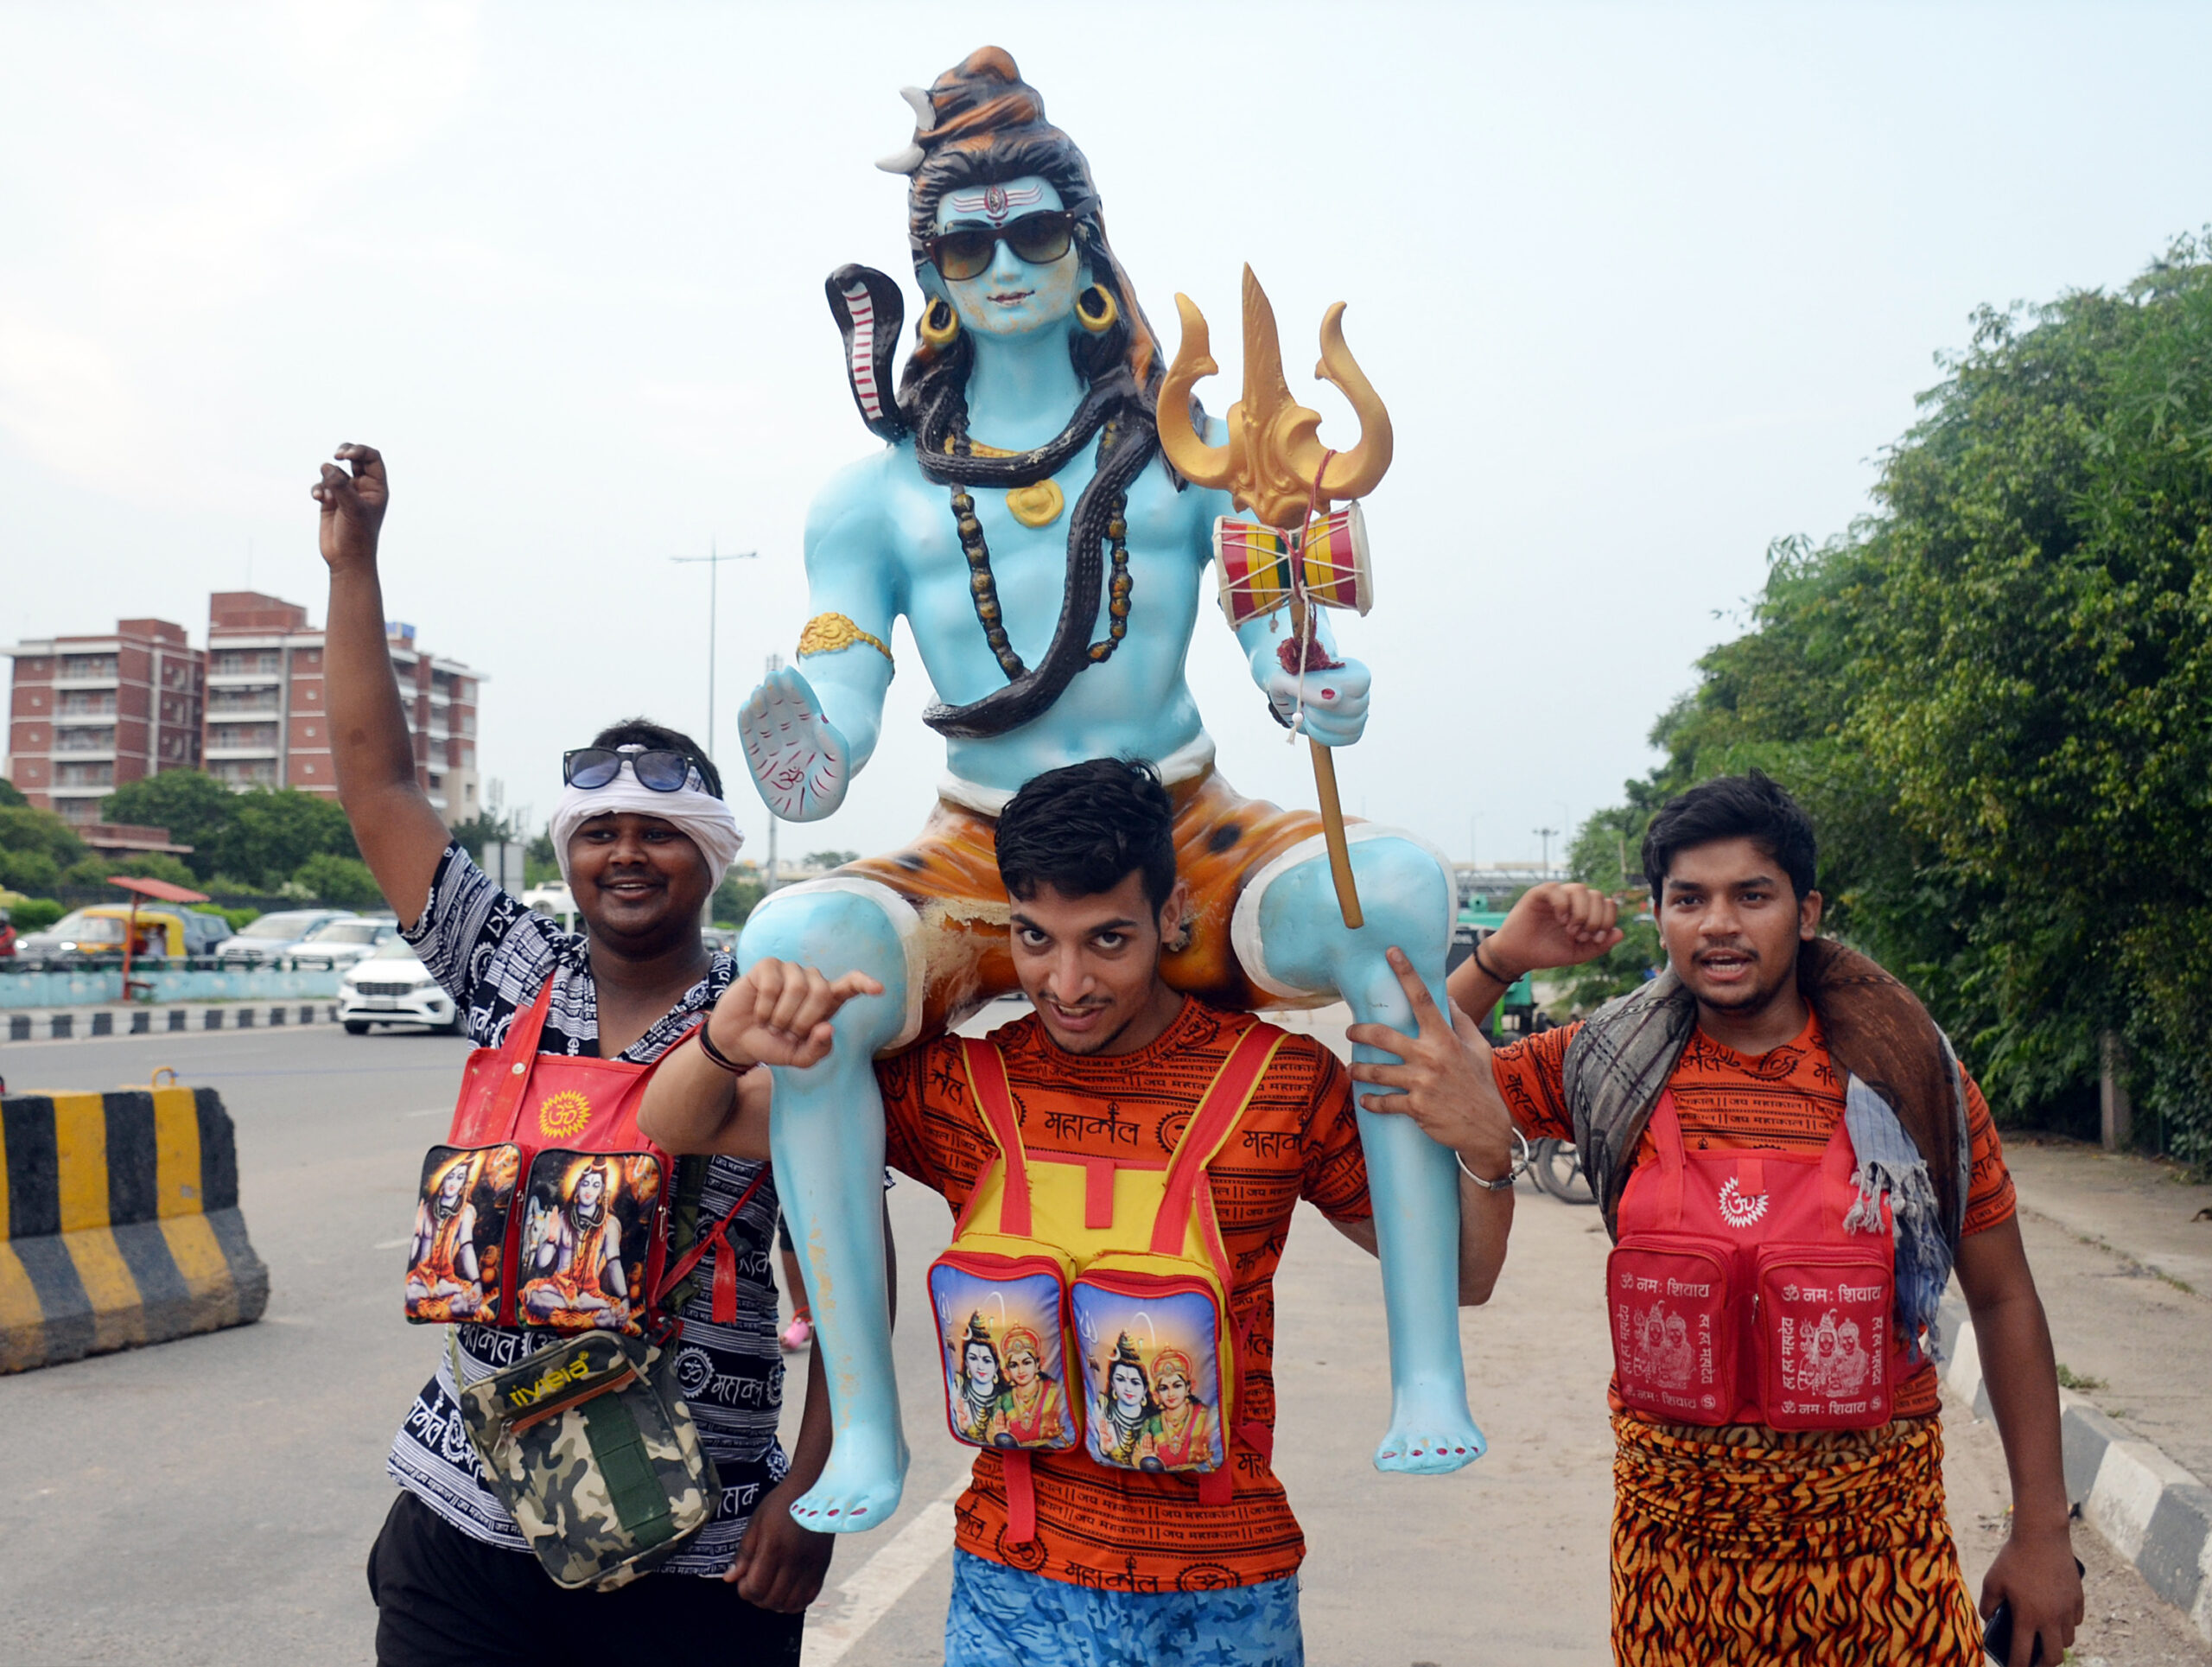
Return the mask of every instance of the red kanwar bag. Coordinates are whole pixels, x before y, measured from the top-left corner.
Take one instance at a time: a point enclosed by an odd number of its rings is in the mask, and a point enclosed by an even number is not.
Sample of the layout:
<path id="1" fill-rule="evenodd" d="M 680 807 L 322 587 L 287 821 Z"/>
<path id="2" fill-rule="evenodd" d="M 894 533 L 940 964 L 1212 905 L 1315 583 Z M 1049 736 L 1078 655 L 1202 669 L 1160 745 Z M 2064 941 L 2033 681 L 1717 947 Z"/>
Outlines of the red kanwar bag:
<path id="1" fill-rule="evenodd" d="M 654 1066 L 537 1052 L 550 997 L 550 978 L 530 1007 L 516 1013 L 503 1047 L 475 1049 L 467 1065 L 448 1141 L 426 1156 L 406 1278 L 406 1318 L 417 1323 L 462 1322 L 541 1327 L 567 1333 L 606 1329 L 641 1336 L 651 1301 L 662 1294 L 665 1237 L 661 1228 L 672 1174 L 671 1160 L 639 1131 L 636 1114 Z M 715 1306 L 721 1310 L 726 1271 L 734 1308 L 734 1257 L 717 1258 Z M 727 1219 L 700 1242 L 723 1242 Z"/>
<path id="2" fill-rule="evenodd" d="M 1857 1199 L 1852 1145 L 1841 1119 L 1820 1155 L 1734 1150 L 1687 1153 L 1671 1093 L 1662 1094 L 1650 1123 L 1657 1159 L 1631 1174 L 1619 1211 L 1620 1238 L 1607 1263 L 1609 1326 L 1616 1358 L 1616 1390 L 1627 1406 L 1673 1422 L 1711 1425 L 1750 1422 L 1783 1429 L 1869 1428 L 1889 1421 L 1892 1392 L 1905 1365 L 1893 1333 L 1894 1242 L 1885 1203 L 1881 1234 L 1847 1232 L 1842 1223 Z"/>

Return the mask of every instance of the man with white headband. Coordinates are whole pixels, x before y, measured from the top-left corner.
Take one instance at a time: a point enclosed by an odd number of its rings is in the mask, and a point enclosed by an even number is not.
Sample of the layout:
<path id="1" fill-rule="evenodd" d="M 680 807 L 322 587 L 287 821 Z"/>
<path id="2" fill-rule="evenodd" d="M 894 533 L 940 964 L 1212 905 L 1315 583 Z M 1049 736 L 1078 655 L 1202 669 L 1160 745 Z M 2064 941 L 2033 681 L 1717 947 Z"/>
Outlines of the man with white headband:
<path id="1" fill-rule="evenodd" d="M 714 764 L 689 737 L 640 719 L 617 723 L 566 754 L 550 842 L 588 933 L 572 935 L 493 885 L 453 839 L 423 792 L 389 656 L 375 555 L 388 490 L 383 461 L 368 447 L 344 446 L 315 490 L 331 586 L 325 651 L 328 714 L 340 794 L 361 851 L 426 968 L 453 996 L 479 1046 L 494 1045 L 550 981 L 541 1051 L 651 1063 L 683 1036 L 733 980 L 731 958 L 704 948 L 700 918 L 741 844 Z M 770 1256 L 779 1208 L 772 1177 L 755 1161 L 684 1159 L 675 1195 L 697 1191 L 696 1220 L 715 1222 L 761 1182 L 728 1230 L 739 1286 L 736 1323 L 715 1323 L 708 1281 L 684 1307 L 674 1372 L 722 1486 L 717 1517 L 658 1570 L 609 1593 L 556 1587 L 480 1472 L 456 1404 L 452 1365 L 439 1349 L 436 1371 L 406 1415 L 386 1464 L 401 1491 L 369 1559 L 369 1582 L 378 1609 L 377 1660 L 385 1667 L 603 1657 L 646 1639 L 682 1658 L 798 1664 L 804 1610 L 820 1589 L 831 1542 L 792 1523 L 786 1505 L 815 1483 L 830 1447 L 825 1376 L 816 1363 L 799 1435 L 788 1458 L 776 1439 L 782 1375 Z M 555 1333 L 465 1324 L 455 1328 L 466 1381 L 514 1364 Z"/>
<path id="2" fill-rule="evenodd" d="M 651 748 L 641 740 L 609 746 L 610 730 L 595 740 L 594 746 L 570 755 L 564 773 L 569 778 L 550 819 L 550 837 L 564 881 L 574 888 L 571 853 L 575 835 L 594 819 L 630 813 L 664 822 L 689 838 L 708 869 L 707 894 L 712 896 L 740 849 L 743 837 L 721 794 L 718 774 L 710 785 L 702 772 L 714 769 L 684 737 L 639 722 L 617 727 L 626 731 L 656 729 L 655 739 L 683 744 Z"/>

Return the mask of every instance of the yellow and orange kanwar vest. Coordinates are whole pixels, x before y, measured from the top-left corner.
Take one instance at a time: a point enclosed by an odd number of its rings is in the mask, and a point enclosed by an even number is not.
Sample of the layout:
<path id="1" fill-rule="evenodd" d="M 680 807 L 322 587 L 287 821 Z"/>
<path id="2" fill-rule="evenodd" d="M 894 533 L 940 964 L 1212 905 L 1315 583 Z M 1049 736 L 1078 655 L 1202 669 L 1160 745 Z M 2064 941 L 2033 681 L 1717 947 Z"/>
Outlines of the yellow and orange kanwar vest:
<path id="1" fill-rule="evenodd" d="M 1035 1504 L 1028 1454 L 1083 1448 L 1101 1467 L 1192 1474 L 1202 1504 L 1225 1505 L 1232 1493 L 1229 1449 L 1236 1439 L 1264 1453 L 1270 1441 L 1262 1427 L 1235 1423 L 1236 1348 L 1229 1306 L 1230 1268 L 1207 1181 L 1207 1168 L 1228 1142 L 1285 1035 L 1272 1027 L 1256 1024 L 1238 1041 L 1215 1076 L 1165 1163 L 1027 1151 L 1001 1051 L 989 1040 L 963 1040 L 960 1049 L 976 1106 L 998 1153 L 969 1195 L 950 1246 L 931 1268 L 929 1283 L 945 1371 L 948 1426 L 957 1441 L 1002 1453 L 1012 1542 L 1034 1538 Z"/>

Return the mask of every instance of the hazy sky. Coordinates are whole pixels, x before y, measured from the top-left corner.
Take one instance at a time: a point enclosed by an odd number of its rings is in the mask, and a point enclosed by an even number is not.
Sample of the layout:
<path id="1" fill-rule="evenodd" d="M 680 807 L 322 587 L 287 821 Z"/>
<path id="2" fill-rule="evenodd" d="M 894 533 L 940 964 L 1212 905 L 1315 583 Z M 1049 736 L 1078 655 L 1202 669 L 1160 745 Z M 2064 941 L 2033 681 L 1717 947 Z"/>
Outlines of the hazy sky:
<path id="1" fill-rule="evenodd" d="M 1375 720 L 1338 764 L 1347 809 L 1411 825 L 1458 856 L 1533 856 L 1539 826 L 1569 827 L 1652 762 L 1644 734 L 1761 581 L 1770 538 L 1841 530 L 1977 305 L 2125 282 L 2176 234 L 2212 219 L 2212 129 L 2202 99 L 2212 12 L 2202 7 L 1243 6 L 966 8 L 318 4 L 248 8 L 0 4 L 0 639 L 105 630 L 119 614 L 171 617 L 204 642 L 207 592 L 248 585 L 325 609 L 308 483 L 340 440 L 380 445 L 394 480 L 384 562 L 389 614 L 486 674 L 480 767 L 542 822 L 557 791 L 559 753 L 623 714 L 706 730 L 707 576 L 668 556 L 758 549 L 722 570 L 717 742 L 756 856 L 766 814 L 743 781 L 734 713 L 771 650 L 789 654 L 807 611 L 798 540 L 808 498 L 836 466 L 874 446 L 852 409 L 821 281 L 853 258 L 906 277 L 902 181 L 872 168 L 912 130 L 898 95 L 988 41 L 1006 47 L 1093 162 L 1116 248 L 1170 345 L 1178 289 L 1206 309 L 1225 372 L 1200 389 L 1217 413 L 1235 397 L 1237 273 L 1251 261 L 1274 299 L 1295 392 L 1341 416 L 1304 378 L 1322 308 L 1344 298 L 1349 340 L 1394 414 L 1397 462 L 1368 505 L 1377 602 L 1340 635 L 1376 669 Z M 925 814 L 943 749 L 918 720 L 927 685 L 904 631 L 883 747 L 836 818 L 785 832 L 785 852 L 891 845 Z M 1310 804 L 1312 789 L 1209 604 L 1189 664 L 1228 779 L 1245 792 Z"/>

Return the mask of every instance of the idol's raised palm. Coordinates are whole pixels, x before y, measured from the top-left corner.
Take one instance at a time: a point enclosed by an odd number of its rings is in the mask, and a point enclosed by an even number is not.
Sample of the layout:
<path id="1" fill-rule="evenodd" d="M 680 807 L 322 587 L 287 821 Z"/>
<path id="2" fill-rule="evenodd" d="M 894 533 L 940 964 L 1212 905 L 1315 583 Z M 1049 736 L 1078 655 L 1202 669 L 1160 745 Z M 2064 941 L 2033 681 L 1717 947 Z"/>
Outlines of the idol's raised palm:
<path id="1" fill-rule="evenodd" d="M 763 798 L 777 815 L 788 821 L 804 822 L 827 818 L 841 805 L 849 780 L 849 750 L 844 738 L 827 717 L 806 678 L 794 669 L 771 673 L 742 707 L 739 722 L 748 768 Z"/>

